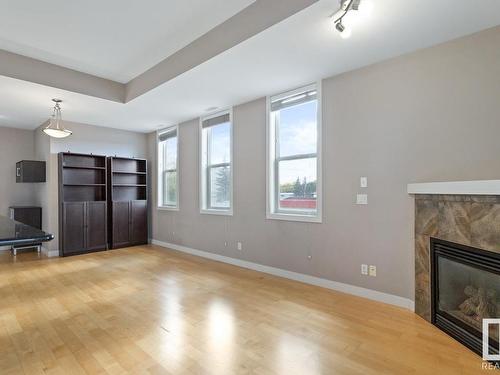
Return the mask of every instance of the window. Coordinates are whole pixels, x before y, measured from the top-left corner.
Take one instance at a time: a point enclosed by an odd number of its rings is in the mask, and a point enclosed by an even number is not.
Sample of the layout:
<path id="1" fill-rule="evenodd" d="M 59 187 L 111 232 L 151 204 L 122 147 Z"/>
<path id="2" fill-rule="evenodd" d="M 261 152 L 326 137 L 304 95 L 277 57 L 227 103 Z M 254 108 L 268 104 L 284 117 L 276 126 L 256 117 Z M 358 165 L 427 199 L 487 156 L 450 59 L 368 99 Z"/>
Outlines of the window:
<path id="1" fill-rule="evenodd" d="M 268 98 L 269 115 L 268 124 L 268 183 L 267 214 L 268 218 L 290 220 L 321 222 L 321 159 L 320 146 L 321 132 L 320 85 L 312 85 L 294 91 Z"/>
<path id="2" fill-rule="evenodd" d="M 200 119 L 201 158 L 200 189 L 201 213 L 207 213 L 232 215 L 232 119 L 231 110 Z"/>
<path id="3" fill-rule="evenodd" d="M 158 132 L 158 207 L 168 209 L 178 209 L 179 190 L 178 173 L 178 127 L 176 126 Z"/>

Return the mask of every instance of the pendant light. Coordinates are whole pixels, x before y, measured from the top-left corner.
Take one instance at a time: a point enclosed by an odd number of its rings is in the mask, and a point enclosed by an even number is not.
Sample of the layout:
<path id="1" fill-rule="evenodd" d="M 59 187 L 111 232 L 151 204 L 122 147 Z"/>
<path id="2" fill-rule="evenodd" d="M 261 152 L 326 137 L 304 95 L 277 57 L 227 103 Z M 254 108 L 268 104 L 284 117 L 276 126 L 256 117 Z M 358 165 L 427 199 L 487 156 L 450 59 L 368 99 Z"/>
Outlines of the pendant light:
<path id="1" fill-rule="evenodd" d="M 72 133 L 72 131 L 65 129 L 62 125 L 62 120 L 60 103 L 63 101 L 59 99 L 51 99 L 55 104 L 51 118 L 49 119 L 49 123 L 47 127 L 43 130 L 48 136 L 56 138 L 64 138 L 70 136 Z"/>

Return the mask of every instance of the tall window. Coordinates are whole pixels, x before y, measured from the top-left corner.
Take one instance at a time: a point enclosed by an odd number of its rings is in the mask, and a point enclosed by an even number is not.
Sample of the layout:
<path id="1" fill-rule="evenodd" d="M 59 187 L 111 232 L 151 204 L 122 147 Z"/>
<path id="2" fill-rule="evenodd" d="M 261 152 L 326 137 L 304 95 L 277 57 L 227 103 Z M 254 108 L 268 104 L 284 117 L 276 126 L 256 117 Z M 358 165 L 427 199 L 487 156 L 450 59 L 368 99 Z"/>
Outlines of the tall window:
<path id="1" fill-rule="evenodd" d="M 220 214 L 232 214 L 232 133 L 231 112 L 227 111 L 208 117 L 202 118 L 200 122 L 201 140 L 201 169 L 200 184 L 201 212 Z"/>
<path id="2" fill-rule="evenodd" d="M 317 84 L 269 98 L 268 148 L 268 218 L 304 221 L 321 221 L 321 165 L 320 142 L 321 129 L 320 112 L 320 97 Z"/>
<path id="3" fill-rule="evenodd" d="M 178 201 L 179 195 L 178 190 L 178 128 L 176 126 L 159 132 L 158 133 L 158 207 L 169 209 L 178 209 Z"/>

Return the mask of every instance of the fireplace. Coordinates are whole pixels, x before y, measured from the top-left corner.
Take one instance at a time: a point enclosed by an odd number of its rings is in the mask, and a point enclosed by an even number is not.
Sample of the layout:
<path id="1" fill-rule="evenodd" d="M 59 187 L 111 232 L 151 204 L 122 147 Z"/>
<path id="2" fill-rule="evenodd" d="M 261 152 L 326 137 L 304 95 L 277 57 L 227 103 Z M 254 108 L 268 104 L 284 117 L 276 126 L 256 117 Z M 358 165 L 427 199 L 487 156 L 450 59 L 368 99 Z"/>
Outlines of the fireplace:
<path id="1" fill-rule="evenodd" d="M 433 324 L 477 353 L 481 355 L 482 351 L 482 320 L 490 318 L 500 318 L 500 254 L 476 248 L 434 238 L 430 238 L 431 282 L 431 320 Z M 498 326 L 491 325 L 489 335 L 490 354 L 498 354 L 499 343 Z"/>

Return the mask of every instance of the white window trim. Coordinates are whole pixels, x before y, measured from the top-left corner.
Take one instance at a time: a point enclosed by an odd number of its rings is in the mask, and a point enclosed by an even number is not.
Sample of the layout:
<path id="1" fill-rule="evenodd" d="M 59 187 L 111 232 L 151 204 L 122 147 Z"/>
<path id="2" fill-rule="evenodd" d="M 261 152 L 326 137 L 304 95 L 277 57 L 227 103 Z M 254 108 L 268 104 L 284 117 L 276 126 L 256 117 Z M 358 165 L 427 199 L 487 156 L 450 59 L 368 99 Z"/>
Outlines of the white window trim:
<path id="1" fill-rule="evenodd" d="M 322 177 L 323 173 L 322 166 L 322 94 L 322 81 L 279 94 L 266 97 L 266 215 L 267 219 L 304 222 L 317 223 L 322 223 L 323 194 L 322 183 Z M 318 108 L 317 121 L 318 125 L 317 134 L 317 210 L 315 215 L 300 214 L 292 213 L 274 212 L 275 202 L 275 187 L 274 166 L 275 136 L 271 122 L 271 100 L 274 100 L 293 95 L 316 87 L 317 92 Z"/>
<path id="2" fill-rule="evenodd" d="M 180 181 L 179 158 L 179 125 L 175 125 L 171 126 L 157 130 L 156 135 L 156 160 L 157 164 L 156 168 L 157 174 L 157 202 L 156 209 L 160 211 L 180 211 Z M 176 183 L 177 197 L 177 201 L 175 206 L 167 206 L 162 204 L 163 200 L 162 191 L 163 187 L 161 183 L 162 183 L 162 178 L 159 177 L 164 171 L 160 171 L 159 154 L 159 136 L 164 133 L 174 130 L 175 128 L 176 134 L 176 153 L 177 151 L 176 160 L 176 168 L 177 176 Z"/>
<path id="3" fill-rule="evenodd" d="M 233 216 L 233 212 L 234 192 L 233 187 L 234 173 L 233 150 L 234 148 L 233 143 L 234 139 L 233 134 L 234 134 L 233 111 L 232 107 L 228 109 L 215 112 L 205 116 L 200 117 L 199 122 L 199 158 L 198 162 L 199 168 L 199 200 L 200 214 L 206 214 L 228 216 Z M 230 166 L 230 209 L 221 209 L 205 208 L 204 206 L 206 202 L 204 181 L 206 177 L 203 162 L 203 121 L 220 116 L 225 114 L 229 114 L 230 122 Z"/>

